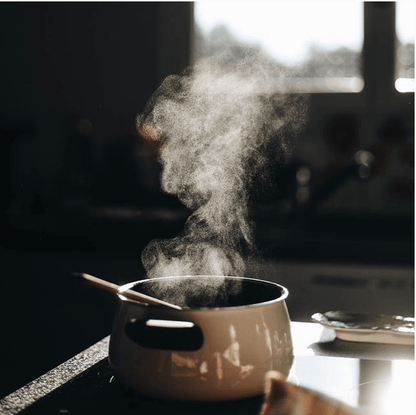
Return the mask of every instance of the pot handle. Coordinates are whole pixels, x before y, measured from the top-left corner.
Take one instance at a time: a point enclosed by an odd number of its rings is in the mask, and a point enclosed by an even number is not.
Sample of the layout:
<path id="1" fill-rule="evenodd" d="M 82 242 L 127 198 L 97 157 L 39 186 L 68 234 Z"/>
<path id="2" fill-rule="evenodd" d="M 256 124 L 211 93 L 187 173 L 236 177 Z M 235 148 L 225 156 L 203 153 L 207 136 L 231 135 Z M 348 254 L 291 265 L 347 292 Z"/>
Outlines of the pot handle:
<path id="1" fill-rule="evenodd" d="M 151 319 L 144 320 L 132 319 L 125 325 L 125 332 L 132 341 L 143 347 L 157 349 L 181 351 L 195 351 L 201 348 L 203 343 L 203 334 L 201 328 L 192 322 L 186 321 Z"/>

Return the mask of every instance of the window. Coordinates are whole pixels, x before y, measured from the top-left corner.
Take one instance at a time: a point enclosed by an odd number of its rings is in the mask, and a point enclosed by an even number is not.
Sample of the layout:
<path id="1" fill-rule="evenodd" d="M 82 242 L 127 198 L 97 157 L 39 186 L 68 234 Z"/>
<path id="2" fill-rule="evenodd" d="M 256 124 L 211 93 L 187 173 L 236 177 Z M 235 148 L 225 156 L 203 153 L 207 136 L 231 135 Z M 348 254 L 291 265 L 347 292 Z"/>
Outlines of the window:
<path id="1" fill-rule="evenodd" d="M 261 50 L 282 66 L 302 68 L 297 77 L 296 88 L 302 91 L 313 92 L 360 92 L 363 88 L 364 83 L 361 71 L 361 56 L 364 34 L 364 11 L 363 2 L 342 0 L 336 2 L 322 1 L 312 2 L 304 0 L 292 1 L 243 1 L 229 0 L 220 2 L 215 0 L 207 2 L 195 2 L 194 7 L 195 33 L 194 59 L 204 56 L 211 56 L 226 49 L 231 49 L 237 54 L 252 49 Z M 400 92 L 414 92 L 414 51 L 416 3 L 412 1 L 398 1 L 396 5 L 396 28 L 397 40 L 395 78 L 395 89 Z"/>
<path id="2" fill-rule="evenodd" d="M 335 2 L 323 1 L 314 2 L 306 1 L 239 1 L 229 0 L 223 1 L 196 2 L 194 6 L 195 26 L 195 59 L 205 56 L 212 56 L 226 50 L 242 56 L 244 51 L 259 50 L 266 54 L 282 67 L 299 69 L 294 87 L 302 91 L 315 92 L 360 92 L 364 86 L 360 71 L 360 57 L 363 41 L 363 2 L 353 1 L 339 1 Z"/>
<path id="3" fill-rule="evenodd" d="M 415 91 L 414 68 L 415 57 L 414 52 L 414 42 L 416 34 L 415 28 L 416 24 L 415 18 L 416 14 L 416 3 L 413 1 L 401 1 L 396 3 L 396 23 L 397 45 L 396 77 L 395 86 L 399 92 L 408 92 Z"/>
<path id="4" fill-rule="evenodd" d="M 185 20 L 171 19 L 166 11 L 166 24 L 160 24 L 160 69 L 165 75 L 176 73 L 203 56 L 210 56 L 225 46 L 239 53 L 249 48 L 273 55 L 276 63 L 289 67 L 303 66 L 310 69 L 308 76 L 299 79 L 299 92 L 310 92 L 310 115 L 306 130 L 297 146 L 292 161 L 309 167 L 311 188 L 333 176 L 337 166 L 342 166 L 359 150 L 373 151 L 380 160 L 369 180 L 359 181 L 352 178 L 336 186 L 316 208 L 318 214 L 379 215 L 393 215 L 399 219 L 408 218 L 412 224 L 414 203 L 414 149 L 414 94 L 409 86 L 414 84 L 414 40 L 409 32 L 414 29 L 414 2 L 407 1 L 391 2 L 321 1 L 309 2 L 320 12 L 315 12 L 303 1 L 257 1 L 212 0 L 192 3 L 172 3 L 176 7 L 188 5 L 190 11 Z M 268 6 L 283 9 L 289 23 L 288 34 L 262 36 L 278 29 L 279 12 L 267 10 Z M 276 37 L 285 41 L 289 38 L 296 53 L 292 55 L 290 50 L 273 51 L 268 42 Z M 330 45 L 318 37 L 321 27 L 325 29 L 328 38 L 338 42 Z M 309 17 L 304 22 L 293 14 L 292 4 Z M 304 24 L 307 28 L 308 37 L 300 39 Z M 252 29 L 260 23 L 265 26 L 262 30 Z M 245 16 L 245 24 L 235 22 Z M 184 31 L 189 21 L 191 33 Z M 191 51 L 189 56 L 184 54 L 184 50 Z M 346 28 L 342 20 L 349 21 Z M 250 11 L 250 4 L 257 8 Z"/>

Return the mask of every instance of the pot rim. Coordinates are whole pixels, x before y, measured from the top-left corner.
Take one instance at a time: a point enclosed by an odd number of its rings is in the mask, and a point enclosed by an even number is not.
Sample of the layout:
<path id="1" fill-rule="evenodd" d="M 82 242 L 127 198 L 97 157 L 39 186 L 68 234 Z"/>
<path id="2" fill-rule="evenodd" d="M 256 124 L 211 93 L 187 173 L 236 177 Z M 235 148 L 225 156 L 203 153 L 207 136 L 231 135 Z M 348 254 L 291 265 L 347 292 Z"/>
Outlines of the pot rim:
<path id="1" fill-rule="evenodd" d="M 147 307 L 160 308 L 159 306 L 148 304 L 122 296 L 122 292 L 130 289 L 137 285 L 151 280 L 168 279 L 179 279 L 204 277 L 223 278 L 246 281 L 268 285 L 272 285 L 280 288 L 281 292 L 280 296 L 271 300 L 257 303 L 244 305 L 223 307 L 210 307 L 186 308 L 175 310 L 163 309 L 174 312 L 205 311 L 217 311 L 244 309 L 256 307 L 262 307 L 284 301 L 288 296 L 289 292 L 287 288 L 275 282 L 254 278 L 234 276 L 206 275 L 183 275 L 179 276 L 165 276 L 143 279 L 124 284 L 120 286 L 118 296 L 120 300 Z"/>

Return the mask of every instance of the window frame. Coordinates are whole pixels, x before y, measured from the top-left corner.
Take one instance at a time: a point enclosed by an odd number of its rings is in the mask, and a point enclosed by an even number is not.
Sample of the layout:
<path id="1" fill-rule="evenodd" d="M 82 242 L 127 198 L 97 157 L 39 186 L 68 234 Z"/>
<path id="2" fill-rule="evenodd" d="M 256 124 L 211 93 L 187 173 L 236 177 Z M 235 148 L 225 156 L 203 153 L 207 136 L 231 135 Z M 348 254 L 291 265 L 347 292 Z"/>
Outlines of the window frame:
<path id="1" fill-rule="evenodd" d="M 396 33 L 396 2 L 363 2 L 364 12 L 364 35 L 361 60 L 364 88 L 359 92 L 310 92 L 310 109 L 309 120 L 302 138 L 309 145 L 320 145 L 325 128 L 329 120 L 346 114 L 357 119 L 360 137 L 360 148 L 365 149 L 370 148 L 377 141 L 380 128 L 383 122 L 389 118 L 399 117 L 408 126 L 414 126 L 414 92 L 398 92 L 395 87 L 397 47 L 398 39 Z M 180 72 L 193 63 L 194 15 L 193 10 L 194 2 L 185 3 L 160 3 L 159 7 L 158 72 L 158 81 L 161 82 L 166 76 Z M 370 205 L 363 205 L 364 209 L 390 213 L 389 201 L 386 199 L 382 181 L 371 184 L 371 194 L 368 198 Z M 320 163 L 328 165 L 336 157 L 328 148 L 322 148 L 322 159 Z M 338 202 L 334 202 L 335 209 L 339 208 Z M 355 186 L 364 186 L 358 182 Z"/>
<path id="2" fill-rule="evenodd" d="M 333 110 L 365 110 L 371 113 L 377 110 L 385 111 L 389 109 L 408 107 L 409 103 L 414 105 L 414 92 L 398 92 L 395 87 L 396 75 L 396 49 L 398 40 L 396 34 L 396 2 L 363 2 L 364 12 L 364 38 L 362 52 L 362 77 L 365 85 L 360 92 L 311 92 L 312 103 L 318 107 L 329 108 Z M 194 9 L 194 2 L 188 2 L 170 3 L 162 2 L 158 4 L 158 28 L 157 79 L 159 83 L 167 76 L 181 71 L 193 63 Z"/>

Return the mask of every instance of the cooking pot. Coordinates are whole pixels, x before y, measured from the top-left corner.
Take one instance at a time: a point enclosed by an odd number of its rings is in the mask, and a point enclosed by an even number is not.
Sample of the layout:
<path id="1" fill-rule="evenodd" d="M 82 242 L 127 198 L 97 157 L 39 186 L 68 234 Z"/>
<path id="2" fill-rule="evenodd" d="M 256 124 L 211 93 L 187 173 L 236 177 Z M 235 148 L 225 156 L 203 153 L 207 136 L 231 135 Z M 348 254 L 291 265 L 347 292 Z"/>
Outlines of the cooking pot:
<path id="1" fill-rule="evenodd" d="M 222 276 L 175 276 L 143 280 L 123 285 L 120 290 L 118 306 L 110 339 L 109 362 L 118 380 L 144 395 L 157 398 L 187 401 L 216 401 L 246 398 L 264 393 L 265 375 L 269 370 L 276 370 L 285 375 L 289 373 L 293 360 L 293 352 L 289 316 L 285 301 L 289 291 L 284 287 L 275 283 L 250 278 Z M 144 304 L 124 297 L 122 291 L 130 289 L 182 306 L 180 310 Z"/>

